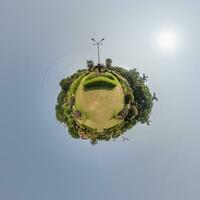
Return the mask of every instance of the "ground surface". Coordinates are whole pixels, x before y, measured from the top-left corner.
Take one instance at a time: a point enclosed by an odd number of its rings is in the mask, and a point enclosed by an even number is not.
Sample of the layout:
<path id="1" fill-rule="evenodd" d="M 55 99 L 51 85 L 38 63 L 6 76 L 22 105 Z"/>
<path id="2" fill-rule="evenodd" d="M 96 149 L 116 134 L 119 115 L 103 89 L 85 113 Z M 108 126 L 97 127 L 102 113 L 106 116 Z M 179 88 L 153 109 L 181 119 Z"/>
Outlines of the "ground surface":
<path id="1" fill-rule="evenodd" d="M 75 104 L 77 109 L 79 110 L 84 114 L 86 118 L 83 120 L 79 120 L 79 122 L 84 124 L 89 127 L 98 129 L 97 130 L 97 131 L 101 131 L 105 128 L 109 128 L 121 123 L 124 120 L 121 120 L 114 118 L 115 113 L 116 114 L 124 108 L 124 91 L 122 85 L 117 81 L 119 80 L 115 80 L 116 86 L 112 89 L 102 88 L 96 89 L 84 90 L 84 86 L 83 86 L 87 77 L 85 77 L 81 82 L 77 89 L 75 96 L 76 100 Z"/>

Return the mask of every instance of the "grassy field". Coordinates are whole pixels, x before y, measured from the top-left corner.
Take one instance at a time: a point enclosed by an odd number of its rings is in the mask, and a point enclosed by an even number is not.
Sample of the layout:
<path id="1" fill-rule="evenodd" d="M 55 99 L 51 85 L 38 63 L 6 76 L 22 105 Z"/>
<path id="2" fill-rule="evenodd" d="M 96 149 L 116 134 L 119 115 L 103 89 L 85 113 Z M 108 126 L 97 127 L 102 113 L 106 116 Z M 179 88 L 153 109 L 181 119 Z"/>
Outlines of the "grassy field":
<path id="1" fill-rule="evenodd" d="M 84 121 L 79 120 L 79 122 L 84 124 L 92 128 L 96 128 L 100 132 L 105 128 L 109 128 L 114 126 L 124 121 L 113 118 L 115 117 L 113 116 L 124 108 L 124 90 L 119 82 L 116 77 L 109 73 L 104 73 L 104 75 L 96 77 L 95 74 L 91 74 L 83 78 L 80 83 L 76 91 L 75 96 L 76 100 L 75 104 L 76 108 L 82 112 L 86 116 Z M 90 85 L 89 90 L 85 89 L 86 85 Z M 113 88 L 108 86 L 113 85 Z"/>

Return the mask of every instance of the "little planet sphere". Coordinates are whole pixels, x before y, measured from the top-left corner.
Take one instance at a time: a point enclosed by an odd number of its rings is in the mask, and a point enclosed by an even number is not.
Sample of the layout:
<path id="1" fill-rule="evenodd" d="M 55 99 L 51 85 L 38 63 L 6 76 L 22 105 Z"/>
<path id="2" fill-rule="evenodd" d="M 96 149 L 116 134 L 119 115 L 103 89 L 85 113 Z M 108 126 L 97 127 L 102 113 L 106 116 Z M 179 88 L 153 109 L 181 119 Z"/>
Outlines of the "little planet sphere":
<path id="1" fill-rule="evenodd" d="M 153 105 L 153 100 L 158 100 L 154 93 L 152 95 L 148 87 L 145 83 L 147 81 L 147 77 L 144 73 L 141 77 L 136 68 L 128 70 L 121 67 L 112 65 L 112 61 L 109 57 L 105 62 L 105 64 L 100 64 L 94 65 L 93 61 L 89 60 L 86 68 L 77 70 L 77 72 L 65 78 L 60 81 L 61 90 L 57 98 L 57 103 L 55 107 L 57 120 L 65 125 L 68 129 L 69 134 L 74 138 L 89 139 L 91 144 L 97 144 L 99 140 L 108 141 L 112 138 L 116 138 L 124 134 L 129 129 L 130 129 L 138 123 L 146 123 L 149 125 L 150 120 L 149 120 Z"/>

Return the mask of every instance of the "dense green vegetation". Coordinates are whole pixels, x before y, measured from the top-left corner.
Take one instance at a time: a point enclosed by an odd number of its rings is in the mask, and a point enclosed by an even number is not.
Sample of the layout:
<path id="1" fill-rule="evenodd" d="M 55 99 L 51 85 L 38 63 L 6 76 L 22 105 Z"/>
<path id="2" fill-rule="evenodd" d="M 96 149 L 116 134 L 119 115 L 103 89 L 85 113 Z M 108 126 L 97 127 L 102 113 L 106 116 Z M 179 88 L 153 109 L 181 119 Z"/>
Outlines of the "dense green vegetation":
<path id="1" fill-rule="evenodd" d="M 89 82 L 83 87 L 87 90 L 94 89 L 105 88 L 109 89 L 113 89 L 116 85 L 111 82 L 107 82 L 103 80 L 98 80 L 94 82 Z"/>
<path id="2" fill-rule="evenodd" d="M 96 144 L 98 140 L 103 140 L 107 141 L 113 138 L 117 138 L 129 129 L 130 129 L 138 123 L 145 123 L 149 124 L 150 120 L 150 116 L 153 105 L 153 101 L 154 99 L 148 87 L 145 83 L 146 79 L 145 75 L 142 77 L 136 69 L 127 70 L 121 67 L 116 66 L 112 66 L 112 60 L 107 58 L 105 66 L 104 64 L 99 68 L 93 65 L 92 61 L 88 62 L 88 69 L 79 70 L 75 73 L 68 77 L 60 81 L 61 90 L 57 98 L 57 104 L 55 107 L 57 120 L 62 123 L 68 127 L 69 134 L 74 138 L 90 139 L 91 144 Z M 75 104 L 76 98 L 75 94 L 78 87 L 81 81 L 85 77 L 87 77 L 84 82 L 86 89 L 98 89 L 98 87 L 106 87 L 112 89 L 116 84 L 119 81 L 123 88 L 124 92 L 124 108 L 118 113 L 114 113 L 114 118 L 123 120 L 123 122 L 99 132 L 94 128 L 92 128 L 80 123 L 80 119 L 84 121 L 84 117 L 87 118 L 86 113 L 81 113 L 81 111 L 76 108 Z"/>

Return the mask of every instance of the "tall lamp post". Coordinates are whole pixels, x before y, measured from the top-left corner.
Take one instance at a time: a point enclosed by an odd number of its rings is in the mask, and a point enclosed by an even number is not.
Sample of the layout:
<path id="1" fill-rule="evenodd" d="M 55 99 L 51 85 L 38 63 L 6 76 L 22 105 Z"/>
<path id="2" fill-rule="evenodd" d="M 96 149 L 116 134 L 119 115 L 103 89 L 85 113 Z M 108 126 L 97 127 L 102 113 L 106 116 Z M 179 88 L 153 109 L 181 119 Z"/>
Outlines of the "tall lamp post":
<path id="1" fill-rule="evenodd" d="M 97 45 L 98 59 L 98 65 L 100 65 L 100 50 L 99 45 L 103 45 L 102 41 L 103 42 L 105 39 L 106 38 L 103 38 L 99 41 L 98 42 L 93 38 L 90 39 L 94 42 L 93 45 Z"/>

